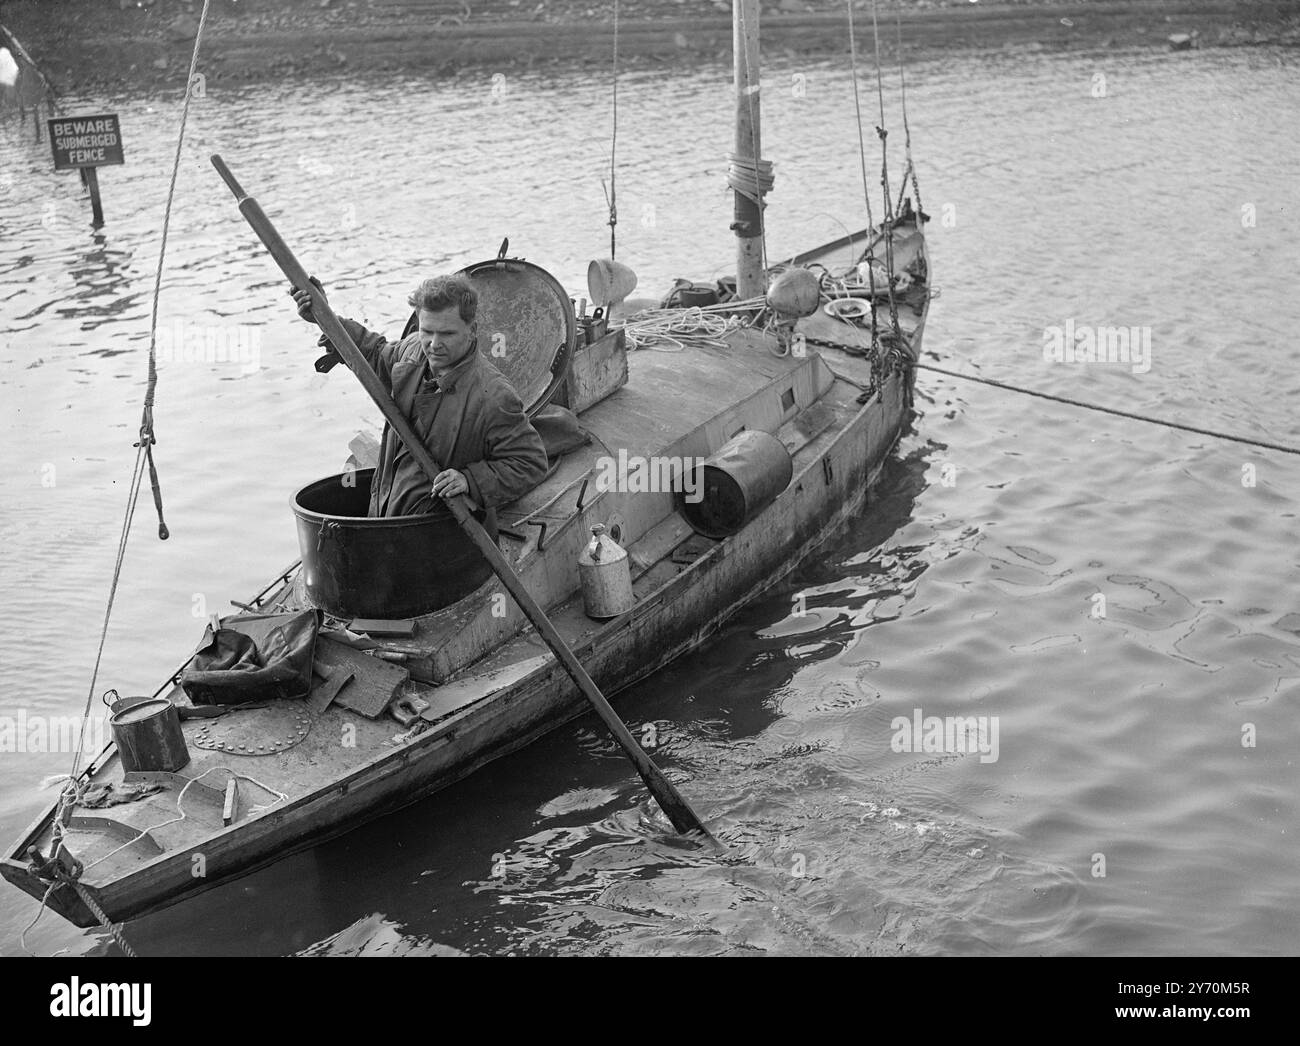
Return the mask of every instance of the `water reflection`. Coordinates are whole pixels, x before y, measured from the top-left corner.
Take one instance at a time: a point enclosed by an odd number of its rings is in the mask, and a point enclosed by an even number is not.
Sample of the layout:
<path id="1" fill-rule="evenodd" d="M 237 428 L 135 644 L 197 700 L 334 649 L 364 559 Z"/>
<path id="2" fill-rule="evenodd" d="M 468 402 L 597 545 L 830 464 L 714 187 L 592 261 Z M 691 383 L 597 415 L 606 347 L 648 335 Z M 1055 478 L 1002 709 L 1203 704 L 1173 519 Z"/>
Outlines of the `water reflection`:
<path id="1" fill-rule="evenodd" d="M 132 250 L 110 246 L 110 234 L 98 229 L 91 234 L 92 246 L 78 252 L 66 269 L 76 288 L 63 299 L 65 304 L 56 310 L 57 314 L 80 321 L 79 329 L 84 332 L 92 331 L 107 323 L 131 313 L 149 292 L 140 283 L 139 274 L 131 272 Z M 114 347 L 109 344 L 100 344 L 86 354 L 110 357 L 134 351 L 130 344 Z"/>

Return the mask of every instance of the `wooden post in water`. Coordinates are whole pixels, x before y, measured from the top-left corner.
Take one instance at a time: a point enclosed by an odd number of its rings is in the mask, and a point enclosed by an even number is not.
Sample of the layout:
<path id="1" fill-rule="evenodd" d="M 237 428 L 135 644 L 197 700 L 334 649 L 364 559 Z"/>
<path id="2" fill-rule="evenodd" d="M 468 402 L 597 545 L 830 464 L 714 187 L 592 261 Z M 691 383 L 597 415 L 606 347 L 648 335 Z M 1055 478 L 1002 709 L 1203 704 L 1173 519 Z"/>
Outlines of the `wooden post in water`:
<path id="1" fill-rule="evenodd" d="M 104 219 L 97 174 L 97 167 L 82 167 L 83 177 L 90 194 L 92 209 L 92 227 L 96 228 L 103 227 Z"/>
<path id="2" fill-rule="evenodd" d="M 760 0 L 733 0 L 733 45 L 736 112 L 734 157 L 740 165 L 756 165 L 761 157 L 759 41 Z M 760 204 L 734 189 L 734 219 L 732 227 L 737 237 L 737 295 L 741 300 L 764 295 L 766 288 L 762 246 L 763 216 Z M 741 172 L 740 178 L 749 177 Z"/>

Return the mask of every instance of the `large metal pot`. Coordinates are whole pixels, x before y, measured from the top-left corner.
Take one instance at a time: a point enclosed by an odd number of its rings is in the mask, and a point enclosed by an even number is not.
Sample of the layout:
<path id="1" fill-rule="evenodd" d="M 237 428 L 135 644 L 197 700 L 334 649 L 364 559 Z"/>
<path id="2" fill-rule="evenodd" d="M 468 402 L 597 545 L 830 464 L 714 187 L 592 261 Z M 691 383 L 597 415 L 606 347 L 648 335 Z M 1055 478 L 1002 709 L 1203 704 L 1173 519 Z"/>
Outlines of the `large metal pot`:
<path id="1" fill-rule="evenodd" d="M 300 489 L 292 499 L 308 598 L 315 606 L 340 617 L 401 618 L 433 612 L 470 594 L 492 574 L 491 567 L 445 507 L 431 514 L 373 518 L 367 516 L 373 468 L 324 478 Z"/>

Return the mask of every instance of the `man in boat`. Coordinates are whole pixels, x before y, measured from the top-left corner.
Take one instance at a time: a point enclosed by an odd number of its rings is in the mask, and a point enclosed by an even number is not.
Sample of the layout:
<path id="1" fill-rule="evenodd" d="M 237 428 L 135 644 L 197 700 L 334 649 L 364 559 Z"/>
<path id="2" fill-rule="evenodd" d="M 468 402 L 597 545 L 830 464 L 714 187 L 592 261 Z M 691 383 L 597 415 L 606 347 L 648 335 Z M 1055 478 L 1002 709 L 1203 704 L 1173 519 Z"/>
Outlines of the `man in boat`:
<path id="1" fill-rule="evenodd" d="M 441 510 L 438 500 L 464 494 L 486 513 L 521 496 L 540 482 L 548 469 L 543 441 L 525 415 L 520 397 L 499 370 L 477 350 L 477 294 L 470 282 L 461 275 L 444 275 L 424 280 L 407 300 L 418 316 L 419 328 L 399 342 L 391 342 L 352 319 L 340 321 L 442 469 L 432 482 L 386 424 L 370 496 L 369 517 L 422 514 Z M 290 289 L 302 319 L 315 323 L 308 291 Z M 484 519 L 491 533 L 493 519 Z"/>

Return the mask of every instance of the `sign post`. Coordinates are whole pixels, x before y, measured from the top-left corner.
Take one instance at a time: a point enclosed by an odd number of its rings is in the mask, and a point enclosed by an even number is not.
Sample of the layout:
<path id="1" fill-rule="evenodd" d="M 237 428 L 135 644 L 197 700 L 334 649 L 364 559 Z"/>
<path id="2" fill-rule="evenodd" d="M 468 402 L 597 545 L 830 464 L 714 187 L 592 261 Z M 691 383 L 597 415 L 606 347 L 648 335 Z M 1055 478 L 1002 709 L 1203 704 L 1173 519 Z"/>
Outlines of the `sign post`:
<path id="1" fill-rule="evenodd" d="M 78 169 L 89 190 L 91 198 L 93 227 L 101 227 L 104 223 L 97 173 L 98 166 L 124 164 L 124 156 L 118 116 L 114 114 L 55 118 L 47 120 L 56 171 Z"/>

